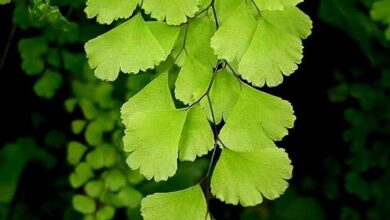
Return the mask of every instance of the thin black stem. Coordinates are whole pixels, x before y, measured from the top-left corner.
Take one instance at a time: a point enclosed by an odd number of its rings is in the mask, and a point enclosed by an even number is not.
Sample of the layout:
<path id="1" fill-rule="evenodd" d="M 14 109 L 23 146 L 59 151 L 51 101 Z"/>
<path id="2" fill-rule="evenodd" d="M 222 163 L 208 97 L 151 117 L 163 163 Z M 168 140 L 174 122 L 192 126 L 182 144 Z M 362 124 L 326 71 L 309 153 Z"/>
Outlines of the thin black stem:
<path id="1" fill-rule="evenodd" d="M 203 9 L 198 12 L 192 17 L 190 18 L 184 23 L 182 24 L 187 24 L 189 23 L 201 15 L 205 12 L 208 12 L 209 8 L 212 7 L 213 3 L 214 5 L 214 0 L 210 2 L 210 4 Z"/>
<path id="2" fill-rule="evenodd" d="M 227 148 L 227 147 L 222 141 L 219 137 L 219 135 L 217 138 L 219 143 L 225 148 Z"/>
<path id="3" fill-rule="evenodd" d="M 216 123 L 214 110 L 212 104 L 209 94 L 207 94 L 207 98 L 211 114 L 212 118 L 214 135 L 214 146 L 208 169 L 208 170 L 205 177 L 207 181 L 206 190 L 206 194 L 207 210 L 206 214 L 205 219 L 206 220 L 210 212 L 210 199 L 211 201 L 210 188 L 211 182 L 210 177 L 216 154 L 216 152 L 218 145 L 218 138 L 219 140 L 218 134 L 217 127 Z"/>
<path id="4" fill-rule="evenodd" d="M 261 12 L 261 11 L 254 0 L 251 0 L 252 3 L 255 7 L 257 11 L 260 16 L 262 15 Z"/>
<path id="5" fill-rule="evenodd" d="M 211 89 L 217 73 L 219 69 L 218 68 L 220 64 L 220 60 L 218 60 L 212 76 L 211 80 L 205 93 L 197 100 L 186 108 L 187 109 L 189 109 L 200 103 L 203 99 L 204 98 L 208 95 Z"/>
<path id="6" fill-rule="evenodd" d="M 233 73 L 233 74 L 238 81 L 240 82 L 240 86 L 243 84 L 247 84 L 244 80 L 243 82 L 243 78 L 242 80 L 238 72 L 235 70 L 234 69 L 231 65 L 231 64 L 226 61 L 225 62 L 225 63 Z"/>
<path id="7" fill-rule="evenodd" d="M 16 26 L 14 25 L 13 24 L 6 44 L 3 52 L 2 55 L 0 63 L 0 72 L 1 72 L 5 64 L 11 44 L 14 37 L 14 35 L 16 31 Z"/>
<path id="8" fill-rule="evenodd" d="M 215 0 L 212 0 L 211 5 L 213 13 L 214 18 L 215 20 L 216 28 L 218 31 L 219 27 L 219 22 L 215 6 L 214 1 Z"/>

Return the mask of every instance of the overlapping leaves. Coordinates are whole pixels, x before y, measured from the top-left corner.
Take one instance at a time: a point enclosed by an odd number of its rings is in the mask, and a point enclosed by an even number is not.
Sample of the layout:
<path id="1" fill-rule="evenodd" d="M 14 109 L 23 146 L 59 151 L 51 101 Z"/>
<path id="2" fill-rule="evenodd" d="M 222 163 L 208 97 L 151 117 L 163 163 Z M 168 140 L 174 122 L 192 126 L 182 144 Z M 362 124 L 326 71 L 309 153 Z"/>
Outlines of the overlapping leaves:
<path id="1" fill-rule="evenodd" d="M 294 125 L 295 118 L 293 108 L 289 102 L 251 87 L 275 86 L 283 82 L 283 77 L 293 73 L 302 59 L 302 40 L 310 36 L 312 24 L 309 17 L 296 7 L 302 0 L 217 0 L 213 1 L 191 0 L 156 1 L 144 0 L 141 5 L 134 1 L 128 1 L 122 9 L 118 0 L 107 9 L 101 5 L 99 0 L 89 0 L 86 11 L 89 17 L 97 16 L 98 22 L 109 23 L 119 18 L 131 18 L 108 32 L 88 42 L 85 46 L 90 65 L 95 71 L 96 76 L 104 80 L 115 80 L 120 72 L 136 74 L 158 67 L 156 78 L 122 107 L 121 116 L 125 127 L 124 148 L 128 155 L 127 164 L 133 169 L 138 169 L 146 178 L 158 181 L 166 180 L 177 172 L 177 160 L 192 161 L 218 146 L 222 151 L 211 179 L 212 194 L 226 203 L 249 206 L 261 203 L 263 198 L 274 199 L 281 195 L 288 186 L 287 180 L 291 178 L 292 165 L 285 151 L 276 146 L 275 141 L 280 141 Z M 204 219 L 208 210 L 199 185 L 186 190 L 172 193 L 156 194 L 146 198 L 141 206 L 144 219 L 163 219 L 161 208 L 168 209 L 166 219 L 184 215 L 192 219 Z M 144 17 L 150 16 L 158 21 L 145 21 Z M 179 201 L 183 209 L 172 206 Z M 217 125 L 221 125 L 221 130 L 217 131 Z M 174 88 L 169 86 L 173 80 Z M 190 200 L 190 196 L 197 199 Z"/>

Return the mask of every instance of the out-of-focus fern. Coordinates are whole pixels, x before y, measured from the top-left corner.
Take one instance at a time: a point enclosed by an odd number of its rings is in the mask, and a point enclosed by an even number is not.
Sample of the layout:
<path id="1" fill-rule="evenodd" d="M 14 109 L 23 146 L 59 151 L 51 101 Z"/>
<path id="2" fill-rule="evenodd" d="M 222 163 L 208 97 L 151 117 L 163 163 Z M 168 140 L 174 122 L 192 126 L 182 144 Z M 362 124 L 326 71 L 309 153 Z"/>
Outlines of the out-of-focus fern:
<path id="1" fill-rule="evenodd" d="M 341 186 L 347 195 L 354 199 L 354 203 L 343 202 L 344 206 L 341 209 L 340 219 L 368 219 L 372 220 L 386 219 L 390 214 L 390 204 L 387 197 L 390 192 L 388 185 L 390 178 L 388 170 L 390 169 L 390 135 L 390 89 L 389 85 L 390 73 L 389 69 L 390 57 L 390 50 L 389 43 L 385 37 L 385 29 L 371 18 L 370 11 L 373 6 L 372 16 L 376 21 L 383 17 L 383 22 L 387 22 L 387 18 L 379 15 L 390 15 L 390 9 L 383 7 L 378 10 L 378 5 L 389 1 L 355 0 L 340 1 L 322 0 L 320 16 L 325 21 L 344 30 L 361 48 L 372 65 L 372 72 L 363 72 L 357 67 L 351 67 L 350 71 L 346 70 L 344 74 L 338 73 L 336 77 L 340 84 L 336 87 L 330 90 L 330 100 L 339 103 L 348 103 L 344 115 L 349 125 L 343 136 L 346 144 L 349 148 L 349 156 L 347 161 L 338 163 L 334 161 L 327 166 L 346 167 L 347 171 L 344 177 L 344 186 Z M 340 177 L 340 172 L 330 177 L 330 181 Z M 360 211 L 361 206 L 366 208 Z"/>

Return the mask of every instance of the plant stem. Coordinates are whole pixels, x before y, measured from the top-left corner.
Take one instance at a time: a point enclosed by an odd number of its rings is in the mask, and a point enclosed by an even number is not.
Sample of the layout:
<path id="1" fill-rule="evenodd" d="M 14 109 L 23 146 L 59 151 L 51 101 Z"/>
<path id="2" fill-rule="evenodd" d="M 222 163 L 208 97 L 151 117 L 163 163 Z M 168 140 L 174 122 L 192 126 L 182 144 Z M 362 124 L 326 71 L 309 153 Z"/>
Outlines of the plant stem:
<path id="1" fill-rule="evenodd" d="M 5 64 L 5 62 L 7 58 L 9 50 L 10 47 L 16 30 L 16 26 L 14 25 L 13 24 L 6 44 L 3 52 L 2 55 L 0 63 L 0 72 L 2 71 Z"/>

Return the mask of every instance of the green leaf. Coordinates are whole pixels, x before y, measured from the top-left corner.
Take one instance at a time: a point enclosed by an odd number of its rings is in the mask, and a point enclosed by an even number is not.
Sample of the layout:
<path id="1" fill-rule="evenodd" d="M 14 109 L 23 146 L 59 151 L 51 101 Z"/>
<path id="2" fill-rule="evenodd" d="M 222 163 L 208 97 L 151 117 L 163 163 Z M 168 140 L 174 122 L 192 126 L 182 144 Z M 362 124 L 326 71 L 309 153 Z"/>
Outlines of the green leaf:
<path id="1" fill-rule="evenodd" d="M 262 203 L 264 197 L 271 200 L 277 198 L 285 191 L 288 186 L 287 180 L 291 178 L 292 174 L 292 168 L 290 160 L 284 149 L 273 147 L 260 148 L 251 152 L 235 152 L 228 149 L 223 149 L 212 176 L 211 183 L 211 188 L 212 192 L 217 198 L 226 203 L 236 205 L 239 203 L 244 206 L 253 206 Z"/>
<path id="2" fill-rule="evenodd" d="M 229 72 L 225 70 L 220 70 L 217 74 L 214 79 L 212 87 L 210 91 L 210 98 L 212 105 L 214 113 L 215 119 L 216 124 L 219 124 L 222 120 L 226 121 L 230 115 L 236 103 L 241 91 L 241 86 L 239 81 L 235 78 L 234 74 Z M 202 107 L 208 115 L 209 120 L 212 121 L 212 117 L 208 101 L 207 99 L 203 99 L 201 102 Z"/>
<path id="3" fill-rule="evenodd" d="M 124 141 L 124 150 L 131 153 L 127 160 L 128 165 L 133 169 L 140 169 L 140 173 L 144 175 L 147 179 L 153 178 L 157 181 L 166 180 L 175 174 L 177 166 L 178 151 L 182 160 L 194 160 L 196 156 L 205 155 L 213 146 L 213 135 L 205 114 L 197 107 L 190 109 L 178 110 L 174 108 L 168 87 L 168 78 L 166 72 L 147 86 L 138 94 L 133 98 L 129 100 L 126 107 L 122 108 L 122 118 L 126 127 Z M 156 95 L 148 99 L 148 95 L 156 94 L 154 92 L 161 92 L 159 95 L 165 100 L 156 105 L 155 99 L 160 97 Z M 151 163 L 148 161 L 160 161 L 157 163 Z M 130 106 L 137 106 L 137 109 L 130 108 Z M 144 112 L 140 107 L 144 106 Z M 153 109 L 155 103 L 157 108 Z"/>
<path id="4" fill-rule="evenodd" d="M 140 112 L 170 110 L 174 110 L 175 108 L 168 85 L 168 73 L 163 73 L 143 88 L 140 92 L 135 95 L 124 104 L 121 109 L 121 115 L 122 121 L 126 127 L 128 118 L 135 114 L 136 112 Z"/>
<path id="5" fill-rule="evenodd" d="M 102 125 L 99 121 L 92 121 L 87 127 L 85 133 L 85 138 L 88 144 L 93 146 L 97 146 L 103 143 L 103 137 L 104 131 Z"/>
<path id="6" fill-rule="evenodd" d="M 390 0 L 382 0 L 374 3 L 372 8 L 371 11 L 371 17 L 376 21 L 380 21 L 388 25 L 388 27 L 385 34 L 387 39 L 390 40 Z"/>
<path id="7" fill-rule="evenodd" d="M 127 185 L 117 194 L 118 198 L 118 200 L 121 206 L 132 208 L 136 208 L 140 206 L 143 195 L 138 191 L 128 185 Z"/>
<path id="8" fill-rule="evenodd" d="M 107 1 L 101 0 L 88 0 L 86 4 L 85 12 L 88 18 L 92 18 L 96 16 L 99 23 L 104 24 L 111 24 L 115 20 L 122 18 L 126 18 L 130 17 L 136 8 L 138 4 L 138 0 L 112 0 L 108 3 Z"/>
<path id="9" fill-rule="evenodd" d="M 229 149 L 237 151 L 249 151 L 261 147 L 261 148 L 275 145 L 273 141 L 279 141 L 288 134 L 287 128 L 292 128 L 295 120 L 293 109 L 290 103 L 277 97 L 268 94 L 257 90 L 249 86 L 246 85 L 242 87 L 242 91 L 234 108 L 224 127 L 222 129 L 219 136 L 222 141 Z"/>
<path id="10" fill-rule="evenodd" d="M 166 180 L 175 174 L 177 166 L 178 143 L 179 145 L 181 131 L 185 121 L 186 115 L 186 111 L 172 110 L 168 111 L 150 112 L 139 112 L 130 117 L 127 123 L 132 126 L 125 129 L 124 144 L 124 150 L 131 153 L 127 160 L 128 165 L 133 169 L 140 169 L 140 173 L 144 175 L 148 179 L 154 178 L 157 181 Z"/>
<path id="11" fill-rule="evenodd" d="M 219 23 L 222 24 L 231 16 L 236 8 L 245 0 L 215 0 L 214 2 L 216 10 L 218 17 Z"/>
<path id="12" fill-rule="evenodd" d="M 243 2 L 233 11 L 230 7 L 231 14 L 221 26 L 219 29 L 211 39 L 211 46 L 220 59 L 224 59 L 230 62 L 236 60 L 240 60 L 252 41 L 253 35 L 255 31 L 256 26 L 256 22 L 255 18 L 252 14 L 251 9 L 245 1 L 241 1 Z"/>
<path id="13" fill-rule="evenodd" d="M 74 111 L 75 108 L 77 103 L 77 99 L 71 98 L 67 99 L 66 99 L 64 103 L 64 108 L 65 106 L 66 111 L 70 113 Z"/>
<path id="14" fill-rule="evenodd" d="M 252 10 L 244 0 L 216 33 L 211 40 L 211 45 L 220 59 L 225 59 L 229 62 L 238 61 L 238 73 L 245 79 L 256 86 L 261 87 L 266 84 L 271 87 L 279 85 L 283 80 L 283 75 L 289 76 L 298 68 L 297 65 L 301 62 L 303 49 L 300 37 L 306 37 L 310 32 L 311 24 L 307 17 L 297 9 L 288 8 L 283 11 L 265 12 L 266 16 L 256 19 L 252 13 Z"/>
<path id="15" fill-rule="evenodd" d="M 153 178 L 157 181 L 165 180 L 174 175 L 177 169 L 178 150 L 182 151 L 180 159 L 187 160 L 194 160 L 197 155 L 205 155 L 213 146 L 213 138 L 211 128 L 208 123 L 205 115 L 200 111 L 195 108 L 188 111 L 180 110 L 176 110 L 152 112 L 140 112 L 135 114 L 129 118 L 128 123 L 132 127 L 127 127 L 125 131 L 124 144 L 125 151 L 132 152 L 126 161 L 132 169 L 136 169 L 140 168 L 140 173 L 144 175 L 147 179 Z M 159 161 L 151 164 L 150 161 Z"/>
<path id="16" fill-rule="evenodd" d="M 55 95 L 57 90 L 61 88 L 63 81 L 62 75 L 57 72 L 52 71 L 50 70 L 46 70 L 42 77 L 36 81 L 33 88 L 38 97 L 49 99 L 53 98 Z"/>
<path id="17" fill-rule="evenodd" d="M 309 16 L 302 12 L 299 8 L 295 7 L 288 7 L 281 11 L 262 11 L 262 15 L 266 21 L 279 28 L 295 36 L 300 38 L 305 39 L 311 34 L 312 22 Z"/>
<path id="18" fill-rule="evenodd" d="M 217 58 L 214 54 L 214 52 L 210 45 L 210 39 L 214 34 L 216 29 L 214 21 L 208 16 L 206 16 L 197 18 L 192 21 L 185 27 L 183 27 L 175 46 L 171 56 L 175 58 L 175 62 L 178 66 L 182 66 L 186 58 L 187 54 L 191 55 L 194 58 L 207 67 L 210 68 L 216 64 Z"/>
<path id="19" fill-rule="evenodd" d="M 262 10 L 282 10 L 287 7 L 294 6 L 295 6 L 299 3 L 304 1 L 302 0 L 254 0 L 255 4 Z"/>
<path id="20" fill-rule="evenodd" d="M 84 188 L 87 195 L 93 198 L 96 198 L 100 196 L 104 189 L 104 182 L 101 180 L 92 180 L 87 183 Z"/>
<path id="21" fill-rule="evenodd" d="M 85 127 L 87 122 L 84 120 L 73 120 L 71 124 L 71 128 L 73 133 L 76 134 L 80 134 L 83 130 Z"/>
<path id="22" fill-rule="evenodd" d="M 86 159 L 89 165 L 90 164 L 92 168 L 96 170 L 105 167 L 110 167 L 114 165 L 117 161 L 117 152 L 114 146 L 113 146 L 105 144 L 103 145 L 98 147 L 93 150 L 87 154 Z"/>
<path id="23" fill-rule="evenodd" d="M 140 14 L 110 31 L 91 40 L 84 45 L 91 68 L 96 68 L 95 73 L 98 78 L 111 81 L 116 79 L 120 71 L 127 73 L 137 73 L 140 71 L 144 71 L 157 65 L 162 61 L 165 60 L 170 53 L 177 38 L 180 30 L 178 27 L 174 27 L 158 22 L 145 22 Z"/>
<path id="24" fill-rule="evenodd" d="M 115 192 L 119 190 L 125 186 L 127 182 L 126 178 L 123 174 L 123 173 L 116 169 L 113 169 L 108 171 L 103 174 L 104 184 L 105 182 L 105 187 L 110 190 Z"/>
<path id="25" fill-rule="evenodd" d="M 68 21 L 66 17 L 62 15 L 58 7 L 50 5 L 50 1 L 44 0 L 33 0 L 35 1 L 31 1 L 28 9 L 30 17 L 31 17 L 31 21 L 33 21 L 35 26 L 40 27 L 49 25 L 58 31 L 59 30 L 65 31 L 69 31 L 72 26 L 72 24 Z"/>
<path id="26" fill-rule="evenodd" d="M 180 100 L 186 104 L 191 104 L 195 102 L 205 94 L 208 88 L 212 78 L 213 73 L 211 67 L 206 66 L 201 63 L 196 59 L 189 54 L 185 57 L 185 61 L 180 71 L 176 81 L 175 88 L 175 94 L 176 98 Z"/>
<path id="27" fill-rule="evenodd" d="M 88 163 L 82 162 L 76 167 L 74 173 L 71 174 L 69 178 L 71 186 L 74 188 L 78 188 L 85 184 L 88 180 L 94 176 L 94 175 L 93 171 L 91 167 Z"/>
<path id="28" fill-rule="evenodd" d="M 68 163 L 72 165 L 76 165 L 80 163 L 81 158 L 83 157 L 85 152 L 86 152 L 87 148 L 86 146 L 80 143 L 75 141 L 70 141 L 72 142 L 69 142 L 67 150 L 67 159 Z"/>
<path id="29" fill-rule="evenodd" d="M 204 197 L 203 192 L 200 186 L 196 185 L 187 189 L 175 192 L 165 193 L 158 193 L 145 197 L 142 202 L 141 207 L 141 213 L 145 220 L 162 220 L 183 219 L 200 220 L 211 219 L 207 213 L 207 206 L 206 201 Z"/>
<path id="30" fill-rule="evenodd" d="M 78 211 L 84 214 L 89 214 L 94 213 L 96 209 L 96 205 L 95 201 L 91 198 L 87 196 L 81 195 L 75 195 L 72 200 L 73 207 Z"/>
<path id="31" fill-rule="evenodd" d="M 195 15 L 195 13 L 199 10 L 198 6 L 199 0 L 172 0 L 168 1 L 162 0 L 143 0 L 142 8 L 147 12 L 145 13 L 151 14 L 151 16 L 159 21 L 163 21 L 166 20 L 166 23 L 170 25 L 178 25 L 183 23 L 187 21 L 187 17 L 191 17 Z"/>
<path id="32" fill-rule="evenodd" d="M 210 125 L 204 113 L 200 107 L 195 107 L 188 111 L 186 119 L 184 126 L 182 130 L 181 137 L 179 145 L 179 159 L 182 161 L 195 161 L 196 156 L 201 156 L 207 154 L 207 152 L 213 148 L 214 138 Z"/>
<path id="33" fill-rule="evenodd" d="M 97 116 L 98 112 L 97 108 L 91 100 L 86 98 L 83 98 L 79 100 L 79 104 L 83 114 L 86 119 L 91 120 L 95 118 Z"/>
<path id="34" fill-rule="evenodd" d="M 47 54 L 48 46 L 46 40 L 43 38 L 27 38 L 29 39 L 24 39 L 20 40 L 19 45 L 18 44 L 20 54 L 22 59 L 22 68 L 24 72 L 29 75 L 35 75 L 41 73 L 44 69 L 44 61 L 42 57 L 46 52 Z"/>
<path id="35" fill-rule="evenodd" d="M 238 70 L 242 77 L 250 82 L 254 85 L 260 87 L 264 86 L 266 84 L 271 87 L 279 85 L 283 80 L 283 75 L 289 76 L 298 68 L 297 64 L 301 63 L 303 46 L 300 40 L 296 37 L 283 30 L 282 30 L 262 19 L 259 19 L 256 30 L 250 45 L 245 53 L 242 57 L 239 64 Z"/>
<path id="36" fill-rule="evenodd" d="M 114 218 L 115 212 L 115 208 L 111 206 L 105 206 L 101 208 L 97 211 L 96 215 L 96 219 L 99 220 L 109 220 Z"/>

